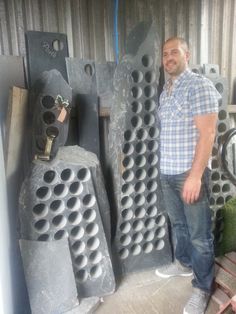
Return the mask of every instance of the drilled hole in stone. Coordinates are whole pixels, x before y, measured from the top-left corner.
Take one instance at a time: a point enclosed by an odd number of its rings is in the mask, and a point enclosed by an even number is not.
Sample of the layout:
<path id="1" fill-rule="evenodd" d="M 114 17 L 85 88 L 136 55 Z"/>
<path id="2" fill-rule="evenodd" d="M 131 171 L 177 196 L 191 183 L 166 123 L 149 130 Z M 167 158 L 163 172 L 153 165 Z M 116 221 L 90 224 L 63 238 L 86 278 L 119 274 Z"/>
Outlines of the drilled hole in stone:
<path id="1" fill-rule="evenodd" d="M 149 178 L 152 179 L 156 178 L 158 175 L 158 171 L 156 167 L 151 167 L 149 168 L 147 173 Z"/>
<path id="2" fill-rule="evenodd" d="M 131 227 L 130 223 L 126 222 L 125 222 L 121 224 L 120 227 L 121 232 L 126 234 L 127 233 L 130 231 Z"/>
<path id="3" fill-rule="evenodd" d="M 83 217 L 86 221 L 91 222 L 96 218 L 96 211 L 92 209 L 88 209 L 84 212 Z"/>
<path id="4" fill-rule="evenodd" d="M 100 243 L 99 239 L 95 237 L 91 237 L 87 242 L 87 247 L 91 250 L 95 250 L 99 247 Z"/>
<path id="5" fill-rule="evenodd" d="M 68 217 L 68 222 L 69 220 L 70 224 L 74 225 L 78 225 L 81 221 L 82 219 L 82 215 L 77 211 L 73 211 L 75 212 L 70 213 Z"/>
<path id="6" fill-rule="evenodd" d="M 158 228 L 155 232 L 155 236 L 158 238 L 163 238 L 164 237 L 166 232 L 164 227 L 162 227 Z"/>
<path id="7" fill-rule="evenodd" d="M 54 113 L 50 112 L 51 111 L 47 111 L 43 113 L 43 119 L 44 123 L 50 125 L 48 124 L 52 124 L 54 123 L 56 119 Z"/>
<path id="8" fill-rule="evenodd" d="M 123 147 L 123 153 L 127 155 L 131 155 L 134 151 L 134 148 L 132 144 L 126 143 Z"/>
<path id="9" fill-rule="evenodd" d="M 64 230 L 58 230 L 54 235 L 54 239 L 57 240 L 64 239 L 62 238 L 67 238 L 68 237 L 68 233 Z"/>
<path id="10" fill-rule="evenodd" d="M 135 146 L 136 153 L 137 152 L 139 154 L 144 154 L 146 150 L 146 145 L 144 143 L 140 142 Z"/>
<path id="11" fill-rule="evenodd" d="M 141 243 L 142 239 L 143 241 L 143 236 L 141 232 L 136 232 L 138 233 L 134 233 L 132 237 L 132 241 L 135 243 Z"/>
<path id="12" fill-rule="evenodd" d="M 145 222 L 145 227 L 150 230 L 150 229 L 154 228 L 155 224 L 155 219 L 151 218 L 148 218 Z"/>
<path id="13" fill-rule="evenodd" d="M 156 76 L 154 71 L 147 71 L 145 74 L 145 79 L 147 83 L 153 83 L 155 80 Z"/>
<path id="14" fill-rule="evenodd" d="M 163 240 L 159 240 L 155 242 L 154 246 L 156 250 L 162 250 L 164 248 L 165 244 Z"/>
<path id="15" fill-rule="evenodd" d="M 146 162 L 146 158 L 142 155 L 138 155 L 135 160 L 135 164 L 139 167 L 141 167 L 145 166 Z"/>
<path id="16" fill-rule="evenodd" d="M 51 202 L 50 206 L 50 210 L 57 214 L 63 212 L 65 208 L 64 203 L 62 200 L 55 200 Z"/>
<path id="17" fill-rule="evenodd" d="M 134 83 L 140 83 L 142 81 L 143 77 L 143 73 L 141 71 L 135 70 L 131 73 L 132 78 Z"/>
<path id="18" fill-rule="evenodd" d="M 69 188 L 70 193 L 73 194 L 78 195 L 82 193 L 83 189 L 83 185 L 80 183 L 82 182 L 76 181 L 72 183 Z"/>
<path id="19" fill-rule="evenodd" d="M 120 239 L 120 243 L 124 246 L 126 246 L 130 244 L 131 242 L 131 237 L 128 235 L 122 235 Z"/>
<path id="20" fill-rule="evenodd" d="M 68 189 L 66 185 L 64 184 L 59 184 L 55 186 L 54 189 L 54 194 L 58 196 L 59 197 L 65 197 L 67 195 L 68 191 Z"/>
<path id="21" fill-rule="evenodd" d="M 156 193 L 149 193 L 147 196 L 147 201 L 149 205 L 150 205 L 154 204 L 157 200 L 157 196 Z"/>
<path id="22" fill-rule="evenodd" d="M 86 281 L 88 278 L 88 274 L 86 270 L 82 269 L 77 272 L 76 273 L 76 278 L 80 283 L 81 281 L 81 283 Z"/>
<path id="23" fill-rule="evenodd" d="M 134 116 L 133 118 L 132 116 L 131 123 L 134 128 L 138 128 L 141 127 L 142 123 L 142 119 L 138 116 Z"/>
<path id="24" fill-rule="evenodd" d="M 71 237 L 77 240 L 82 238 L 84 235 L 84 228 L 80 226 L 77 226 L 71 229 Z M 80 244 L 78 240 L 76 243 L 78 244 L 76 245 Z"/>
<path id="25" fill-rule="evenodd" d="M 55 227 L 59 228 L 63 228 L 66 224 L 67 222 L 66 218 L 62 215 L 58 215 L 56 216 L 52 219 L 52 223 Z"/>
<path id="26" fill-rule="evenodd" d="M 136 101 L 135 101 L 131 103 L 131 109 L 133 113 L 140 113 L 142 110 L 142 104 L 140 102 Z"/>
<path id="27" fill-rule="evenodd" d="M 230 185 L 228 184 L 224 184 L 222 187 L 222 192 L 225 192 L 223 193 L 228 192 L 230 191 Z"/>
<path id="28" fill-rule="evenodd" d="M 151 114 L 146 114 L 144 117 L 144 123 L 148 126 L 150 126 L 154 124 L 155 122 L 155 117 Z"/>
<path id="29" fill-rule="evenodd" d="M 33 212 L 35 216 L 39 217 L 43 217 L 47 215 L 48 213 L 48 207 L 44 204 L 40 203 L 36 205 L 33 208 Z"/>
<path id="30" fill-rule="evenodd" d="M 157 141 L 151 140 L 148 144 L 148 149 L 153 152 L 157 150 L 158 146 L 158 145 Z"/>
<path id="31" fill-rule="evenodd" d="M 144 237 L 145 241 L 152 241 L 153 240 L 155 235 L 154 231 L 150 230 L 151 231 L 147 231 L 144 233 Z"/>
<path id="32" fill-rule="evenodd" d="M 129 250 L 126 248 L 124 248 L 119 251 L 119 255 L 121 259 L 126 259 L 129 255 Z"/>
<path id="33" fill-rule="evenodd" d="M 144 90 L 144 95 L 148 98 L 150 98 L 154 96 L 155 94 L 155 88 L 153 86 L 149 85 L 145 87 Z"/>
<path id="34" fill-rule="evenodd" d="M 148 157 L 148 163 L 153 166 L 154 165 L 156 165 L 158 161 L 158 157 L 157 154 L 150 154 Z"/>
<path id="35" fill-rule="evenodd" d="M 83 198 L 83 202 L 84 206 L 89 207 L 91 207 L 95 205 L 96 201 L 96 199 L 94 195 L 90 194 L 86 194 Z"/>
<path id="36" fill-rule="evenodd" d="M 221 174 L 221 180 L 224 181 L 228 180 L 228 178 L 223 174 Z"/>
<path id="37" fill-rule="evenodd" d="M 40 241 L 49 241 L 49 235 L 47 234 L 43 234 L 39 236 L 37 240 Z"/>
<path id="38" fill-rule="evenodd" d="M 91 278 L 99 278 L 102 274 L 102 267 L 99 265 L 95 265 L 97 266 L 93 266 L 90 271 Z"/>
<path id="39" fill-rule="evenodd" d="M 225 123 L 220 123 L 218 126 L 218 132 L 223 133 L 221 132 L 225 132 L 227 128 Z"/>
<path id="40" fill-rule="evenodd" d="M 92 77 L 94 74 L 94 70 L 92 65 L 90 64 L 86 64 L 84 67 L 84 72 L 90 77 Z"/>
<path id="41" fill-rule="evenodd" d="M 42 200 L 46 200 L 50 198 L 51 194 L 51 192 L 49 188 L 44 186 L 42 188 L 41 186 L 38 190 L 37 188 L 36 195 L 37 197 Z"/>
<path id="42" fill-rule="evenodd" d="M 124 208 L 130 208 L 133 204 L 133 199 L 129 196 L 124 196 L 121 200 L 121 206 Z"/>
<path id="43" fill-rule="evenodd" d="M 165 216 L 164 215 L 160 215 L 156 218 L 156 222 L 155 220 L 157 226 L 159 226 L 159 227 L 164 225 L 166 221 Z"/>
<path id="44" fill-rule="evenodd" d="M 125 194 L 131 194 L 133 191 L 133 185 L 128 183 L 124 184 L 122 186 L 122 193 Z"/>
<path id="45" fill-rule="evenodd" d="M 35 228 L 37 232 L 42 233 L 46 233 L 48 231 L 50 226 L 49 222 L 45 219 L 41 219 L 37 221 L 34 225 Z"/>
<path id="46" fill-rule="evenodd" d="M 102 255 L 101 252 L 97 251 L 93 251 L 89 256 L 89 261 L 90 259 L 91 263 L 96 264 L 100 263 L 102 259 Z"/>
<path id="47" fill-rule="evenodd" d="M 219 167 L 218 161 L 215 159 L 213 159 L 212 162 L 212 169 L 215 169 Z"/>
<path id="48" fill-rule="evenodd" d="M 220 190 L 220 185 L 216 184 L 214 184 L 212 188 L 212 192 L 215 193 L 219 193 L 221 189 Z"/>
<path id="49" fill-rule="evenodd" d="M 215 205 L 215 199 L 211 197 L 209 201 L 209 202 L 211 206 L 214 205 Z"/>
<path id="50" fill-rule="evenodd" d="M 134 163 L 134 162 L 133 158 L 127 156 L 127 157 L 124 158 L 122 163 L 125 168 L 129 169 L 133 167 Z"/>
<path id="51" fill-rule="evenodd" d="M 223 84 L 218 82 L 219 83 L 216 83 L 215 87 L 220 94 L 223 94 L 224 88 Z"/>
<path id="52" fill-rule="evenodd" d="M 127 182 L 131 182 L 133 180 L 134 176 L 134 175 L 133 171 L 129 170 L 128 170 L 124 172 L 122 176 L 123 179 Z"/>
<path id="53" fill-rule="evenodd" d="M 138 169 L 136 172 L 135 177 L 136 175 L 137 180 L 144 180 L 146 176 L 146 171 L 143 169 Z"/>
<path id="54" fill-rule="evenodd" d="M 143 244 L 143 251 L 148 254 L 149 253 L 153 250 L 154 246 L 152 243 L 147 243 Z"/>
<path id="55" fill-rule="evenodd" d="M 156 181 L 155 181 L 149 180 L 151 181 L 148 181 L 147 185 L 147 189 L 151 192 L 153 192 L 157 189 L 158 185 Z"/>
<path id="56" fill-rule="evenodd" d="M 213 172 L 211 176 L 212 180 L 214 181 L 218 181 L 220 178 L 220 174 L 217 172 Z"/>
<path id="57" fill-rule="evenodd" d="M 149 67 L 153 64 L 153 60 L 151 56 L 147 55 L 144 55 L 141 60 L 144 67 Z"/>
<path id="58" fill-rule="evenodd" d="M 140 129 L 136 132 L 136 136 L 139 140 L 144 141 L 148 136 L 148 134 L 146 130 L 142 128 Z"/>
<path id="59" fill-rule="evenodd" d="M 138 182 L 136 183 L 134 188 L 136 193 L 143 193 L 145 190 L 145 184 L 142 182 Z"/>
<path id="60" fill-rule="evenodd" d="M 218 153 L 218 149 L 214 146 L 213 145 L 212 154 L 214 156 L 216 156 Z"/>
<path id="61" fill-rule="evenodd" d="M 135 211 L 135 217 L 141 219 L 139 218 L 143 218 L 145 216 L 146 212 L 144 208 L 142 207 L 138 207 Z"/>
<path id="62" fill-rule="evenodd" d="M 63 41 L 57 39 L 53 40 L 52 45 L 52 46 L 55 51 L 62 51 L 64 47 L 64 45 Z"/>
<path id="63" fill-rule="evenodd" d="M 147 99 L 144 104 L 145 110 L 149 112 L 151 112 L 155 109 L 156 105 L 155 101 L 150 99 Z"/>
<path id="64" fill-rule="evenodd" d="M 152 206 L 148 207 L 147 211 L 147 215 L 151 217 L 156 217 L 158 211 L 156 206 Z"/>
<path id="65" fill-rule="evenodd" d="M 67 203 L 67 207 L 71 210 L 78 210 L 80 207 L 80 202 L 79 198 L 76 197 L 72 197 L 68 199 Z"/>
<path id="66" fill-rule="evenodd" d="M 122 216 L 125 221 L 127 221 L 133 218 L 133 211 L 130 209 L 126 209 L 122 210 Z"/>
<path id="67" fill-rule="evenodd" d="M 133 245 L 130 249 L 132 255 L 133 254 L 135 256 L 140 254 L 141 252 L 141 246 L 137 244 Z"/>
<path id="68" fill-rule="evenodd" d="M 74 253 L 74 254 L 78 255 L 76 254 L 81 254 L 85 249 L 85 243 L 82 241 L 76 241 L 72 246 L 72 250 Z"/>
<path id="69" fill-rule="evenodd" d="M 56 172 L 52 170 L 48 170 L 50 171 L 45 172 L 43 179 L 46 183 L 51 184 L 55 181 L 56 176 Z"/>
<path id="70" fill-rule="evenodd" d="M 233 198 L 231 197 L 233 196 L 229 195 L 225 198 L 225 202 L 227 202 L 231 199 Z"/>
<path id="71" fill-rule="evenodd" d="M 224 110 L 220 110 L 218 115 L 219 119 L 219 120 L 223 120 L 227 118 L 227 112 Z"/>
<path id="72" fill-rule="evenodd" d="M 80 181 L 85 182 L 89 180 L 91 176 L 89 169 L 85 168 L 81 168 L 78 172 L 77 176 Z"/>
<path id="73" fill-rule="evenodd" d="M 71 169 L 67 168 L 68 169 L 64 169 L 61 173 L 61 179 L 64 181 L 70 181 L 72 180 L 74 176 L 73 177 L 73 173 Z"/>
<path id="74" fill-rule="evenodd" d="M 93 236 L 94 236 L 98 233 L 99 229 L 98 225 L 95 223 L 89 223 L 86 228 L 86 231 L 88 235 Z"/>
<path id="75" fill-rule="evenodd" d="M 145 199 L 144 195 L 141 194 L 137 194 L 134 199 L 134 203 L 135 202 L 137 206 L 141 206 L 145 203 Z"/>
<path id="76" fill-rule="evenodd" d="M 134 221 L 132 226 L 133 228 L 133 230 L 138 231 L 143 230 L 141 229 L 145 226 L 144 225 L 142 220 L 137 220 L 135 221 Z"/>
<path id="77" fill-rule="evenodd" d="M 130 142 L 134 140 L 135 138 L 135 136 L 134 132 L 133 132 L 130 130 L 126 130 L 124 133 L 124 137 L 125 141 Z"/>
<path id="78" fill-rule="evenodd" d="M 136 86 L 134 86 L 133 88 L 132 86 L 131 93 L 132 97 L 136 99 L 140 98 L 142 94 L 142 89 L 140 87 Z"/>
<path id="79" fill-rule="evenodd" d="M 75 263 L 78 268 L 83 268 L 87 265 L 88 261 L 87 257 L 83 255 L 80 255 L 76 257 L 75 262 Z"/>
<path id="80" fill-rule="evenodd" d="M 48 109 L 52 109 L 54 107 L 55 101 L 53 97 L 48 95 L 47 95 L 43 97 L 41 101 L 44 108 Z"/>
<path id="81" fill-rule="evenodd" d="M 218 197 L 216 200 L 216 204 L 219 205 L 224 205 L 225 202 L 223 197 Z"/>
<path id="82" fill-rule="evenodd" d="M 59 129 L 58 128 L 54 126 L 51 126 L 46 129 L 46 133 L 48 137 L 52 137 L 54 138 L 58 137 L 59 133 Z"/>
<path id="83" fill-rule="evenodd" d="M 152 138 L 157 138 L 159 134 L 159 130 L 158 129 L 154 127 L 150 127 L 149 132 L 149 136 Z"/>

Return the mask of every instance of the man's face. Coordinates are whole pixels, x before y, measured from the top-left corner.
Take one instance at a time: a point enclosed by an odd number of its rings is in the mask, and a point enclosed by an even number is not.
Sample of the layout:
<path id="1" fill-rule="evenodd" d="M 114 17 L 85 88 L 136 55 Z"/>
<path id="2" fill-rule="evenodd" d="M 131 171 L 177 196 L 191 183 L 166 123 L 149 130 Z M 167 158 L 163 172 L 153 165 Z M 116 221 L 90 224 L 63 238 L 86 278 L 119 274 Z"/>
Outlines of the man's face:
<path id="1" fill-rule="evenodd" d="M 184 48 L 178 40 L 171 40 L 164 45 L 163 50 L 163 56 L 162 56 L 164 68 L 167 73 L 173 78 L 174 78 L 180 75 L 187 68 L 189 59 L 189 52 L 184 49 Z"/>

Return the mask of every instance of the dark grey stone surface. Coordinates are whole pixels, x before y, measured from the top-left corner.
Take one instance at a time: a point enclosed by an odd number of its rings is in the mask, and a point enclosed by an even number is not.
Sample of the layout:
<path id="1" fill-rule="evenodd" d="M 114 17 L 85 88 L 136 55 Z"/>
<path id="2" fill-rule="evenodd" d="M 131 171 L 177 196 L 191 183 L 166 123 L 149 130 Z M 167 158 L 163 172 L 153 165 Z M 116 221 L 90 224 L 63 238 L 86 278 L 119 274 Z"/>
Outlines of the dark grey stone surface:
<path id="1" fill-rule="evenodd" d="M 116 232 L 113 247 L 115 265 L 114 269 L 118 269 L 124 273 L 162 265 L 171 261 L 172 256 L 170 247 L 167 221 L 160 184 L 159 173 L 159 122 L 157 118 L 157 90 L 159 78 L 160 53 L 159 49 L 160 45 L 155 24 L 141 23 L 131 32 L 127 46 L 127 53 L 122 59 L 121 63 L 117 65 L 114 77 L 114 102 L 111 111 L 109 136 L 110 158 L 113 177 L 114 195 L 117 210 L 111 214 L 116 217 Z"/>
<path id="2" fill-rule="evenodd" d="M 89 298 L 85 298 L 80 300 L 80 304 L 74 308 L 69 311 L 68 311 L 62 314 L 90 314 L 95 313 L 96 310 L 99 306 L 101 302 L 99 298 L 97 297 L 93 297 Z"/>
<path id="3" fill-rule="evenodd" d="M 113 292 L 115 288 L 114 276 L 110 256 L 110 246 L 107 240 L 110 239 L 110 218 L 109 207 L 105 190 L 102 185 L 103 181 L 99 167 L 99 163 L 96 156 L 76 146 L 70 146 L 60 148 L 56 157 L 52 162 L 35 161 L 32 166 L 31 172 L 25 180 L 20 193 L 20 208 L 21 234 L 22 238 L 44 241 L 57 240 L 65 237 L 69 237 L 72 259 L 79 297 L 102 296 Z"/>
<path id="4" fill-rule="evenodd" d="M 73 271 L 70 252 L 69 248 L 68 239 L 60 239 L 62 240 L 48 242 L 20 240 L 20 246 L 24 269 L 32 314 L 57 314 L 62 313 L 74 307 L 78 304 L 77 293 Z"/>
<path id="5" fill-rule="evenodd" d="M 27 31 L 25 35 L 26 39 L 26 48 L 28 80 L 28 88 L 32 87 L 35 82 L 44 71 L 48 71 L 56 68 L 67 82 L 67 78 L 66 63 L 65 58 L 68 57 L 68 52 L 67 37 L 65 34 L 48 32 L 32 31 Z"/>

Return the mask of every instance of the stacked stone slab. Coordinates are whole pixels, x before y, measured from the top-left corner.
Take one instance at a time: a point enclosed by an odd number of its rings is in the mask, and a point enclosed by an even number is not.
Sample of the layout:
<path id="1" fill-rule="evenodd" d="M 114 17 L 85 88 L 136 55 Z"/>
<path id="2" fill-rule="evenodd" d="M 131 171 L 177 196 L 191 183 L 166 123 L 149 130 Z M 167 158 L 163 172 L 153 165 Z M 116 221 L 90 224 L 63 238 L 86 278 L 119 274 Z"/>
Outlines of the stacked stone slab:
<path id="1" fill-rule="evenodd" d="M 111 113 L 109 136 L 110 157 L 113 177 L 113 185 L 116 210 L 113 214 L 116 218 L 116 231 L 113 243 L 113 252 L 115 259 L 115 271 L 129 272 L 152 267 L 170 262 L 171 256 L 167 225 L 167 218 L 164 208 L 159 177 L 159 125 L 156 114 L 157 106 L 157 84 L 159 76 L 157 69 L 159 63 L 159 43 L 156 35 L 157 31 L 154 25 L 140 24 L 131 34 L 128 41 L 128 52 L 117 66 L 114 78 L 114 101 Z"/>
<path id="2" fill-rule="evenodd" d="M 223 228 L 223 224 L 221 212 L 221 209 L 227 201 L 231 199 L 236 194 L 236 189 L 233 183 L 225 176 L 224 172 L 220 166 L 218 152 L 219 154 L 219 145 L 221 141 L 222 137 L 230 128 L 230 121 L 228 115 L 227 109 L 228 101 L 228 86 L 227 79 L 219 75 L 219 66 L 214 64 L 205 64 L 202 66 L 198 65 L 192 67 L 192 71 L 200 74 L 205 76 L 211 80 L 218 91 L 221 94 L 222 98 L 219 102 L 219 109 L 217 127 L 217 132 L 213 149 L 212 154 L 212 158 L 211 165 L 212 169 L 210 181 L 210 204 L 212 211 L 214 223 L 215 245 L 221 240 L 221 236 Z"/>
<path id="3" fill-rule="evenodd" d="M 94 296 L 102 296 L 113 292 L 115 288 L 115 284 L 112 266 L 109 253 L 110 251 L 107 242 L 110 237 L 109 222 L 109 207 L 97 158 L 94 154 L 85 151 L 77 146 L 68 147 L 60 147 L 57 155 L 52 161 L 48 162 L 38 160 L 33 162 L 29 176 L 24 180 L 20 195 L 20 209 L 21 235 L 23 239 L 43 241 L 50 241 L 57 240 L 68 237 L 71 251 L 72 261 L 79 298 Z M 106 232 L 106 236 L 104 230 L 104 225 Z"/>

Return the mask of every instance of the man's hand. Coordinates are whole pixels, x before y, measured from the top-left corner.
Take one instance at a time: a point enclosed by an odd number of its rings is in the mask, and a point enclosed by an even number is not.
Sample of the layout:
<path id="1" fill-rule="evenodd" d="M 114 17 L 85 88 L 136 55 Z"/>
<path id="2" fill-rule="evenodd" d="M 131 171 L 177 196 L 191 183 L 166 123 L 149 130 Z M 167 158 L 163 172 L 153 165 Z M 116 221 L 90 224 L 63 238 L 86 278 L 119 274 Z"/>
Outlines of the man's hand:
<path id="1" fill-rule="evenodd" d="M 194 177 L 190 175 L 186 178 L 184 185 L 183 184 L 182 197 L 184 202 L 188 204 L 192 204 L 198 200 L 200 194 L 201 186 L 201 179 L 198 178 L 200 177 Z"/>

